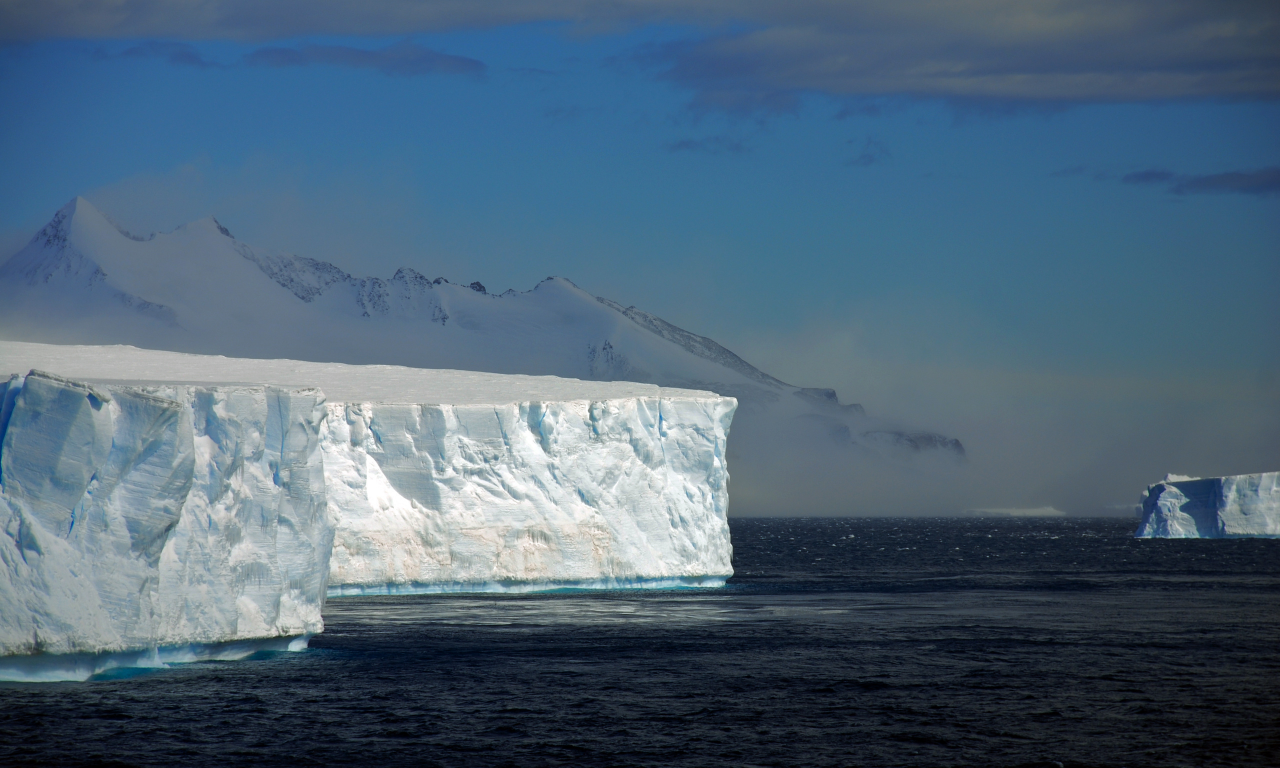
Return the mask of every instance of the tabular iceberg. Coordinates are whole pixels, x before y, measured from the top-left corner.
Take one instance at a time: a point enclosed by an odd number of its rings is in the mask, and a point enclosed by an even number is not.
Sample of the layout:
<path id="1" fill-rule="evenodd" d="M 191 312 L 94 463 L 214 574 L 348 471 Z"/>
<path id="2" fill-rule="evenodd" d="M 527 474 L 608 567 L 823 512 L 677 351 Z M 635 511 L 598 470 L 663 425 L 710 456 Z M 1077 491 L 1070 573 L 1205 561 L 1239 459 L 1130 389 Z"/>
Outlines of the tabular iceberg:
<path id="1" fill-rule="evenodd" d="M 0 643 L 0 677 L 85 677 L 112 661 L 110 653 L 226 655 L 237 641 L 296 638 L 321 631 L 334 526 L 326 505 L 320 437 L 325 405 L 320 390 L 249 385 L 164 384 L 137 386 L 78 382 L 33 370 L 0 386 Z"/>
<path id="2" fill-rule="evenodd" d="M 1171 476 L 1149 487 L 1143 495 L 1142 506 L 1143 519 L 1135 536 L 1139 538 L 1203 538 L 1280 537 L 1280 472 L 1201 479 Z"/>
<path id="3" fill-rule="evenodd" d="M 719 585 L 732 574 L 725 447 L 737 401 L 711 393 L 628 382 L 589 382 L 551 377 L 214 357 L 116 347 L 81 347 L 0 342 L 0 365 L 42 367 L 82 377 L 253 381 L 275 386 L 318 385 L 328 397 L 318 429 L 326 498 L 336 524 L 329 581 L 329 594 L 626 586 Z"/>
<path id="4" fill-rule="evenodd" d="M 720 585 L 731 573 L 724 449 L 734 401 L 713 396 L 657 396 L 593 401 L 523 402 L 488 405 L 442 405 L 330 404 L 323 447 L 331 497 L 341 516 L 334 546 L 331 595 L 376 592 L 516 589 L 553 586 Z"/>

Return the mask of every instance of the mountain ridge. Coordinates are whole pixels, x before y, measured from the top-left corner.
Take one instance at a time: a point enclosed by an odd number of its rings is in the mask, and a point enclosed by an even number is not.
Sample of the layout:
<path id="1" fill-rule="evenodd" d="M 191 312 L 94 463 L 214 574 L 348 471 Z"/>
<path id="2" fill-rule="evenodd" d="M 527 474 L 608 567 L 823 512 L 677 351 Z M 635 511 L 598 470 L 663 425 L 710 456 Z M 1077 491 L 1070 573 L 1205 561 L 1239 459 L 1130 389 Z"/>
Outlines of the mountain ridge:
<path id="1" fill-rule="evenodd" d="M 796 387 L 760 370 L 713 339 L 690 332 L 640 309 L 590 294 L 565 277 L 549 277 L 527 290 L 490 294 L 480 282 L 463 285 L 401 266 L 390 278 L 357 276 L 328 261 L 243 244 L 213 216 L 143 238 L 129 233 L 81 197 L 61 208 L 24 248 L 0 265 L 0 337 L 23 341 L 111 344 L 238 357 L 285 358 L 322 362 L 371 363 L 556 376 L 593 380 L 632 380 L 676 388 L 711 390 L 741 401 L 730 447 L 747 465 L 781 466 L 772 443 L 783 438 L 854 462 L 899 461 L 930 454 L 962 461 L 966 451 L 959 440 L 866 412 L 859 404 L 841 404 L 834 390 Z M 793 472 L 812 471 L 801 461 Z"/>

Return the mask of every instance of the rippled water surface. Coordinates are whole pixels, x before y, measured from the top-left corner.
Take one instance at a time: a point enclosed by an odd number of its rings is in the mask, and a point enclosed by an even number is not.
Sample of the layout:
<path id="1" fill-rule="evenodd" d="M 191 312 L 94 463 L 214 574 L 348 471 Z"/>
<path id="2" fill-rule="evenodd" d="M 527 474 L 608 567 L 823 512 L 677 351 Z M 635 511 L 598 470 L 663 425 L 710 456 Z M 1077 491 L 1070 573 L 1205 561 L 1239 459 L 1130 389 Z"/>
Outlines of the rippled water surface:
<path id="1" fill-rule="evenodd" d="M 333 598 L 326 607 L 327 628 L 306 653 L 265 654 L 247 661 L 196 663 L 130 677 L 71 684 L 0 684 L 0 764 L 233 765 L 241 764 L 526 765 L 971 765 L 1280 766 L 1280 540 L 1136 541 L 1131 520 L 839 520 L 733 520 L 736 575 L 724 589 L 503 595 Z"/>

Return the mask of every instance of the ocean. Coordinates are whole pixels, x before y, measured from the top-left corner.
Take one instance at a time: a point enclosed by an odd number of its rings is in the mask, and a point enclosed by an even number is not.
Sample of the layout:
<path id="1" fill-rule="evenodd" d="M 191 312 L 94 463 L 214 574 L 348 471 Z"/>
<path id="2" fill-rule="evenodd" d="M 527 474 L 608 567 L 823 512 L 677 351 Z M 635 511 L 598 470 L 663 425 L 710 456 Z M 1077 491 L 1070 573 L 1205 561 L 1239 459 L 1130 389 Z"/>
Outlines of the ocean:
<path id="1" fill-rule="evenodd" d="M 262 653 L 243 661 L 195 663 L 68 684 L 0 684 L 0 765 L 230 766 L 235 765 L 648 766 L 1280 766 L 1280 540 L 1134 540 L 1135 519 L 731 519 L 736 575 L 721 589 L 337 598 L 326 603 L 326 629 L 304 653 Z"/>

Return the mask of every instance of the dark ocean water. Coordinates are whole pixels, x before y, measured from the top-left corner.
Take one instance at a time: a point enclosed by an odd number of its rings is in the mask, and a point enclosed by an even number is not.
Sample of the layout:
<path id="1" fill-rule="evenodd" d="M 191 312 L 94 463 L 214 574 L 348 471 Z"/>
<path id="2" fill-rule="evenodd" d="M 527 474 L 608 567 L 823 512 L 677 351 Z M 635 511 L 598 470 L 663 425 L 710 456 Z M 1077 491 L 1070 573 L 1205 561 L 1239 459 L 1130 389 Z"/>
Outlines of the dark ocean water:
<path id="1" fill-rule="evenodd" d="M 132 677 L 60 684 L 0 684 L 0 765 L 508 765 L 1013 766 L 1280 766 L 1280 540 L 1137 541 L 1132 520 L 836 520 L 733 520 L 736 575 L 725 589 L 332 599 L 326 607 L 327 628 L 304 653 L 263 654 L 245 661 L 188 664 Z"/>

